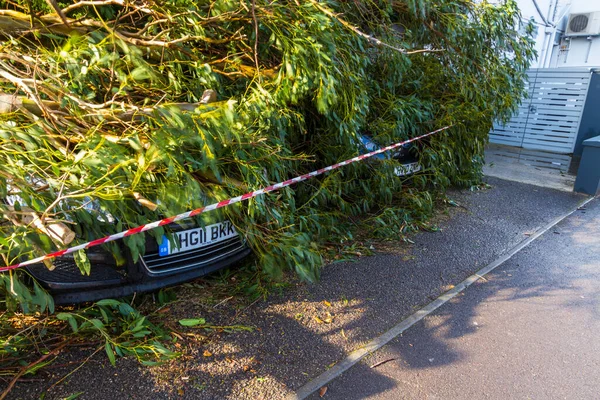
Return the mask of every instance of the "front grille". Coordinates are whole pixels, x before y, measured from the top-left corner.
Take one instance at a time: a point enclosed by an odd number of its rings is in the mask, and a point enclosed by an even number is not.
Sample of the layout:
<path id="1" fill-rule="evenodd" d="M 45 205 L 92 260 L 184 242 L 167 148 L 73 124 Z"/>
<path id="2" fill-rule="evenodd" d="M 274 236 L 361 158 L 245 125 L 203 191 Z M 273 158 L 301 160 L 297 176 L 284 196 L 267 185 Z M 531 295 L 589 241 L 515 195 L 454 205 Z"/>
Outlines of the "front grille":
<path id="1" fill-rule="evenodd" d="M 65 289 L 86 288 L 119 284 L 123 281 L 122 276 L 116 271 L 114 266 L 107 264 L 97 262 L 93 262 L 90 275 L 82 275 L 78 267 L 72 258 L 66 257 L 54 259 L 53 263 L 56 269 L 49 271 L 43 263 L 30 265 L 27 268 L 32 275 L 45 286 L 55 289 Z"/>
<path id="2" fill-rule="evenodd" d="M 232 238 L 200 248 L 170 255 L 164 256 L 160 256 L 156 250 L 148 252 L 141 258 L 142 265 L 146 268 L 151 276 L 167 274 L 204 266 L 212 264 L 237 253 L 243 251 L 246 247 L 238 235 Z"/>

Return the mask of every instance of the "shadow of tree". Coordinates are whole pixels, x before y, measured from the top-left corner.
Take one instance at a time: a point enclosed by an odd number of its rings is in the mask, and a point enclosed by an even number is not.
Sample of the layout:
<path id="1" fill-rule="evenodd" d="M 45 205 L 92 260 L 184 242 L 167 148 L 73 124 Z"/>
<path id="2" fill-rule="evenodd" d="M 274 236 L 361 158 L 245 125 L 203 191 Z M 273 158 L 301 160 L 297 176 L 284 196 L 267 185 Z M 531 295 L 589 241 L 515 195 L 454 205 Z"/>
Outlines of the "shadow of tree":
<path id="1" fill-rule="evenodd" d="M 314 285 L 302 284 L 246 309 L 235 323 L 256 327 L 254 331 L 223 335 L 207 347 L 213 356 L 203 357 L 204 348 L 187 348 L 184 357 L 167 369 L 142 367 L 131 360 L 119 360 L 117 370 L 104 362 L 85 365 L 45 399 L 60 398 L 82 391 L 81 399 L 148 398 L 160 399 L 181 398 L 215 399 L 230 398 L 279 398 L 293 391 L 384 331 L 500 255 L 530 232 L 578 203 L 582 196 L 543 189 L 532 191 L 530 186 L 489 179 L 496 188 L 479 192 L 454 192 L 449 195 L 465 208 L 450 209 L 450 219 L 441 223 L 441 232 L 424 232 L 415 236 L 414 242 L 403 255 L 382 254 L 327 266 L 323 271 L 321 282 Z M 401 340 L 407 345 L 398 351 L 398 363 L 417 370 L 463 362 L 466 356 L 448 345 L 447 340 L 475 333 L 478 328 L 471 323 L 477 316 L 477 309 L 464 309 L 464 320 L 458 321 L 442 311 L 436 315 L 437 328 L 425 329 L 411 328 Z M 365 362 L 353 367 L 369 385 L 358 383 L 365 391 L 356 389 L 349 398 L 361 398 L 361 394 L 374 395 L 397 387 L 398 381 L 380 374 L 380 368 L 370 369 Z M 32 382 L 18 384 L 13 398 L 36 398 L 49 383 Z M 525 288 L 532 297 L 550 293 L 549 288 L 533 287 Z M 189 304 L 190 317 L 197 317 L 197 308 Z M 512 296 L 524 296 L 524 290 Z M 333 399 L 336 394 L 332 392 L 326 396 Z M 419 337 L 410 336 L 418 329 Z"/>
<path id="2" fill-rule="evenodd" d="M 523 354 L 523 361 L 541 371 L 553 367 L 552 363 L 561 357 L 580 356 L 587 357 L 582 363 L 590 366 L 600 362 L 596 352 L 586 344 L 585 335 L 572 340 L 575 346 L 584 348 L 576 355 L 571 354 L 576 350 L 551 347 L 563 343 L 561 336 L 587 332 L 587 341 L 595 342 L 594 337 L 600 325 L 600 288 L 600 201 L 595 201 L 585 210 L 581 210 L 557 226 L 470 288 L 412 327 L 401 337 L 395 339 L 367 362 L 362 362 L 330 385 L 327 399 L 361 399 L 369 397 L 398 398 L 398 393 L 403 393 L 402 398 L 426 398 L 432 397 L 454 398 L 445 388 L 455 376 L 459 380 L 476 370 L 483 357 L 490 363 L 502 358 L 502 354 L 482 355 L 482 351 L 502 352 L 504 343 L 513 340 L 525 340 L 523 348 L 539 349 L 540 342 L 550 341 L 543 349 L 550 350 L 553 354 L 540 355 L 531 350 Z M 566 367 L 558 375 L 569 373 L 580 375 L 582 390 L 600 391 L 593 366 L 586 371 L 572 371 Z M 555 382 L 543 381 L 538 388 L 542 393 L 532 393 L 533 397 L 546 397 L 544 385 L 551 387 Z M 564 382 L 557 385 L 566 387 L 564 395 L 576 398 L 581 395 Z M 369 364 L 388 359 L 394 360 L 375 370 L 370 369 Z M 475 342 L 467 337 L 475 335 L 483 343 L 475 348 L 468 348 Z M 435 377 L 446 376 L 444 382 L 435 388 Z M 558 332 L 546 332 L 544 327 L 556 325 Z M 481 390 L 486 382 L 474 383 L 475 390 Z M 563 394 L 555 390 L 550 396 L 561 399 Z M 500 323 L 509 322 L 501 326 L 493 319 L 496 315 Z M 511 397 L 511 392 L 503 392 L 503 396 Z M 528 336 L 518 338 L 526 331 Z M 536 338 L 534 342 L 527 342 L 532 337 Z M 543 315 L 530 315 L 537 311 Z M 486 330 L 488 323 L 492 331 Z"/>

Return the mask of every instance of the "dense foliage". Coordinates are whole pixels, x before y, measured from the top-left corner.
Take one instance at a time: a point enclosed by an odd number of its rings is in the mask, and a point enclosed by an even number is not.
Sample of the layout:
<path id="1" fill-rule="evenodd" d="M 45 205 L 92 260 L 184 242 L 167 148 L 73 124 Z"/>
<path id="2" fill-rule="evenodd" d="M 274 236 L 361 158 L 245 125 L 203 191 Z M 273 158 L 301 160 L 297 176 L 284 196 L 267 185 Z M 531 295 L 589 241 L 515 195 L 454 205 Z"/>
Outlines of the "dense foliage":
<path id="1" fill-rule="evenodd" d="M 290 267 L 306 280 L 318 276 L 322 240 L 340 230 L 340 222 L 358 214 L 372 214 L 373 228 L 387 235 L 404 230 L 415 213 L 427 212 L 432 207 L 432 193 L 453 185 L 471 185 L 480 179 L 483 149 L 492 120 L 509 117 L 522 95 L 524 74 L 533 53 L 532 40 L 515 32 L 521 18 L 514 0 L 506 0 L 497 5 L 466 0 L 368 0 L 364 1 L 166 0 L 101 0 L 76 3 L 59 2 L 62 17 L 41 0 L 3 2 L 0 20 L 0 199 L 18 195 L 15 207 L 0 203 L 0 255 L 5 265 L 64 246 L 44 233 L 43 227 L 59 221 L 77 233 L 76 244 L 275 183 L 358 154 L 358 133 L 368 133 L 380 144 L 396 142 L 450 124 L 452 130 L 426 140 L 417 149 L 425 172 L 406 180 L 393 175 L 394 161 L 358 163 L 303 184 L 207 215 L 203 223 L 226 217 L 233 221 L 258 256 L 260 266 L 274 275 Z M 124 241 L 134 260 L 143 251 L 144 235 L 134 235 Z M 35 302 L 40 296 L 10 289 L 13 276 L 1 279 L 5 292 Z M 217 101 L 206 104 L 200 99 L 207 89 L 216 91 Z M 107 246 L 119 261 L 127 258 L 115 243 Z M 34 212 L 39 224 L 27 223 L 23 215 Z M 89 268 L 84 255 L 78 256 L 83 273 Z M 147 234 L 160 238 L 164 232 L 161 227 Z"/>

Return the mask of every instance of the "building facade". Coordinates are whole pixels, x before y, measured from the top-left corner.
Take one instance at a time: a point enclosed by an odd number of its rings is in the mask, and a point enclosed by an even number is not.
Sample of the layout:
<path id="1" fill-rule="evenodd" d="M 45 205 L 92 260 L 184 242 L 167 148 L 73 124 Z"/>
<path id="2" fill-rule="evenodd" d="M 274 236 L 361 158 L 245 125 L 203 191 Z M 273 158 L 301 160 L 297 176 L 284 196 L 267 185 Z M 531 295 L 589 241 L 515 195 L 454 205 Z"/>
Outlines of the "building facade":
<path id="1" fill-rule="evenodd" d="M 600 0 L 518 0 L 518 4 L 521 10 L 524 22 L 532 20 L 537 28 L 534 36 L 538 58 L 532 64 L 532 68 L 551 68 L 596 67 L 600 66 Z"/>

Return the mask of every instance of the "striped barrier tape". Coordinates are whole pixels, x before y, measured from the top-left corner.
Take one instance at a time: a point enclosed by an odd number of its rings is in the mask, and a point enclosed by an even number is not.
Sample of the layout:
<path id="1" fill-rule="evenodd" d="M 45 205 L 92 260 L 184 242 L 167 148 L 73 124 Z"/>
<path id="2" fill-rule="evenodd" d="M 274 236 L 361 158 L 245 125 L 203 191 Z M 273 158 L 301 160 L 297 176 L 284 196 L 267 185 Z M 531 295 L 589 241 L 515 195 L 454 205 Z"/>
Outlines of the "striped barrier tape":
<path id="1" fill-rule="evenodd" d="M 62 250 L 50 253 L 30 260 L 4 267 L 0 267 L 0 272 L 4 272 L 40 262 L 106 243 L 117 240 L 166 225 L 223 207 L 253 198 L 266 193 L 272 192 L 330 171 L 355 162 L 363 160 L 413 142 L 414 142 L 448 129 L 452 126 L 447 126 L 442 128 L 408 140 L 385 147 L 321 169 L 316 170 L 306 174 L 236 197 L 225 200 L 203 207 L 174 216 L 133 228 L 111 235 Z"/>

